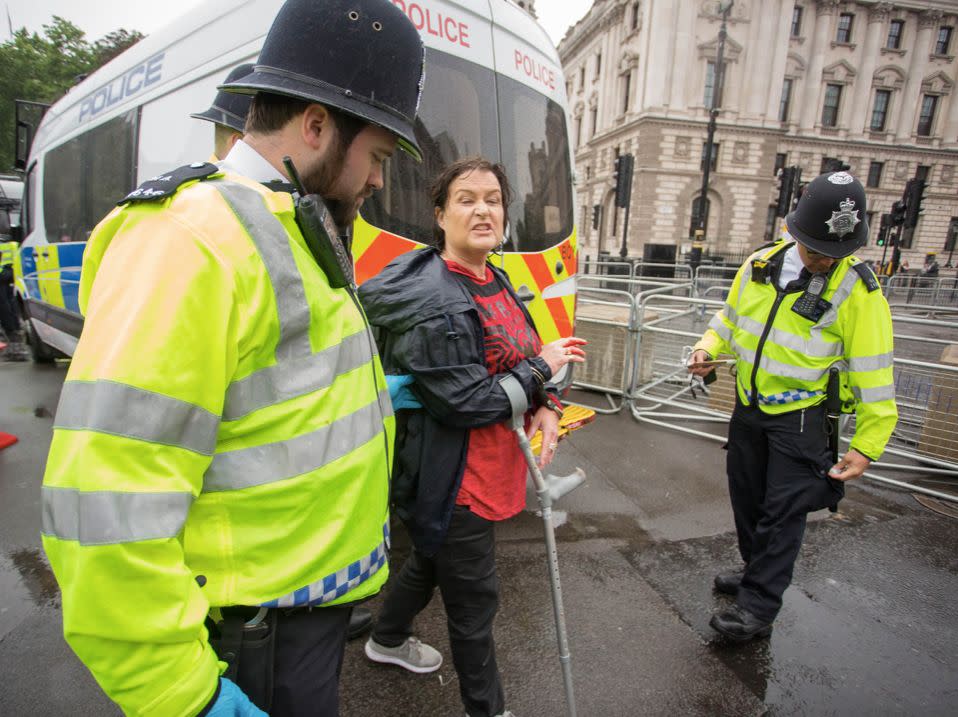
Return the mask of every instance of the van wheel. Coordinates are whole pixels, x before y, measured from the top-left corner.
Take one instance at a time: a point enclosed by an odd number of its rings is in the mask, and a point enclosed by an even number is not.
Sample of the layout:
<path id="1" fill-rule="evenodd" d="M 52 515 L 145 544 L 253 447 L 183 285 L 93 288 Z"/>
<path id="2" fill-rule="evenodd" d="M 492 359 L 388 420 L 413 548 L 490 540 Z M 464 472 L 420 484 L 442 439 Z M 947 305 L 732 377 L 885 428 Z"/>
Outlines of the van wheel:
<path id="1" fill-rule="evenodd" d="M 21 306 L 21 319 L 26 340 L 31 352 L 31 356 L 34 362 L 40 364 L 50 364 L 54 363 L 58 353 L 40 339 L 25 308 Z"/>

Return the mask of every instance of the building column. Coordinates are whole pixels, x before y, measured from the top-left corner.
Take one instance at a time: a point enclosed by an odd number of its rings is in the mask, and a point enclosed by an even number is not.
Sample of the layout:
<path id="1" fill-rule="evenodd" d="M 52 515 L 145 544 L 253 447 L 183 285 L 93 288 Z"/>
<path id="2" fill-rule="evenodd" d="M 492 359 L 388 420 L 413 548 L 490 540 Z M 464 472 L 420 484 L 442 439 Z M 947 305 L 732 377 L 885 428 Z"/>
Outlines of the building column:
<path id="1" fill-rule="evenodd" d="M 753 13 L 745 51 L 742 58 L 742 66 L 750 69 L 742 77 L 742 87 L 747 89 L 744 114 L 751 118 L 759 118 L 763 115 L 767 97 L 771 90 L 772 75 L 776 26 L 775 22 L 780 10 L 780 0 L 766 0 L 753 6 Z"/>
<path id="2" fill-rule="evenodd" d="M 771 69 L 769 89 L 766 97 L 765 120 L 776 126 L 778 122 L 778 116 L 790 45 L 788 38 L 790 38 L 792 13 L 794 5 L 794 0 L 780 0 L 779 7 L 774 10 L 773 17 L 777 17 L 777 24 L 765 39 L 772 58 L 770 65 Z M 795 107 L 796 96 L 793 89 L 792 106 Z M 783 43 L 781 38 L 787 38 Z"/>
<path id="3" fill-rule="evenodd" d="M 922 73 L 928 62 L 928 56 L 931 52 L 934 32 L 942 17 L 941 11 L 924 11 L 919 14 L 919 31 L 912 53 L 905 86 L 901 98 L 899 120 L 895 129 L 897 143 L 910 142 L 918 113 L 920 112 L 921 98 Z"/>
<path id="4" fill-rule="evenodd" d="M 648 31 L 650 41 L 645 63 L 646 75 L 643 84 L 644 108 L 651 110 L 663 108 L 667 103 L 670 79 L 668 69 L 672 67 L 674 61 L 672 40 L 673 36 L 671 31 L 674 25 L 677 2 L 652 2 L 651 7 L 651 15 L 648 28 L 665 28 L 657 32 Z"/>
<path id="5" fill-rule="evenodd" d="M 812 131 L 821 112 L 820 102 L 822 74 L 827 48 L 832 40 L 831 31 L 832 19 L 837 13 L 841 0 L 816 0 L 816 17 L 814 33 L 810 36 L 809 62 L 801 104 L 802 108 L 799 129 L 805 131 Z"/>
<path id="6" fill-rule="evenodd" d="M 857 76 L 853 97 L 851 121 L 849 127 L 849 134 L 853 137 L 866 137 L 869 131 L 870 121 L 870 111 L 872 107 L 872 81 L 882 41 L 882 33 L 890 13 L 890 5 L 878 5 L 868 10 L 868 25 L 864 48 L 862 65 Z"/>
<path id="7" fill-rule="evenodd" d="M 942 147 L 953 148 L 958 147 L 958 87 L 953 87 L 949 97 L 948 112 L 944 128 L 942 143 Z M 944 111 L 943 107 L 938 111 Z"/>

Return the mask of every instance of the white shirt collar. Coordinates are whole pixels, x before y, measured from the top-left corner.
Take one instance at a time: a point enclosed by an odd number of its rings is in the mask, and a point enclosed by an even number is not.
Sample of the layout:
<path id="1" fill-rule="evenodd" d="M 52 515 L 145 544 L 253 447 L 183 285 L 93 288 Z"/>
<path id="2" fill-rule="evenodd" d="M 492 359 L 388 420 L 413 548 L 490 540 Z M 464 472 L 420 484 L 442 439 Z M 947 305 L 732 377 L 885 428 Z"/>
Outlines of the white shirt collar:
<path id="1" fill-rule="evenodd" d="M 800 256 L 797 244 L 795 244 L 786 250 L 778 281 L 779 288 L 784 289 L 788 283 L 798 278 L 804 265 Z"/>
<path id="2" fill-rule="evenodd" d="M 225 171 L 235 173 L 261 183 L 276 181 L 287 182 L 286 178 L 261 155 L 241 139 L 234 144 L 228 155 L 217 165 Z"/>

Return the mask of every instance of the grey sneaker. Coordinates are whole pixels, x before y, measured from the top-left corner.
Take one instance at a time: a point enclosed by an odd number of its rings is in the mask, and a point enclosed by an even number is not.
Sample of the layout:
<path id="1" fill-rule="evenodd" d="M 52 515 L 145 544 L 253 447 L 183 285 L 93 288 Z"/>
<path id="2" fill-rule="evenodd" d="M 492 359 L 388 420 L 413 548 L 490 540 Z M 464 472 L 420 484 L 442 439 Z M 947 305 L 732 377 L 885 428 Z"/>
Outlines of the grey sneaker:
<path id="1" fill-rule="evenodd" d="M 371 638 L 365 643 L 365 654 L 370 660 L 380 663 L 397 665 L 415 673 L 430 673 L 438 670 L 444 660 L 438 651 L 414 637 L 408 637 L 405 642 L 396 647 L 388 647 L 378 644 Z"/>

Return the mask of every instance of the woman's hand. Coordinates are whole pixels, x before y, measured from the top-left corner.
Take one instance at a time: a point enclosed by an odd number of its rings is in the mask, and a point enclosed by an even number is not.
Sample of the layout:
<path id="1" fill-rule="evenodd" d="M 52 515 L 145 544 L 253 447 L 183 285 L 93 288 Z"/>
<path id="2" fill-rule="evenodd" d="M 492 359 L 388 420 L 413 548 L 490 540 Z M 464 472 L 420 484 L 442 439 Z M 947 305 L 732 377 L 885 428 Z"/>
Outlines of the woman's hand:
<path id="1" fill-rule="evenodd" d="M 532 438 L 538 431 L 542 431 L 542 441 L 538 464 L 540 468 L 544 468 L 552 461 L 557 447 L 558 437 L 559 418 L 553 410 L 543 406 L 535 412 L 527 432 L 527 437 Z"/>
<path id="2" fill-rule="evenodd" d="M 588 341 L 573 336 L 559 339 L 544 345 L 538 356 L 546 362 L 555 376 L 563 366 L 569 363 L 581 363 L 585 361 L 586 354 L 580 347 L 586 345 Z"/>

